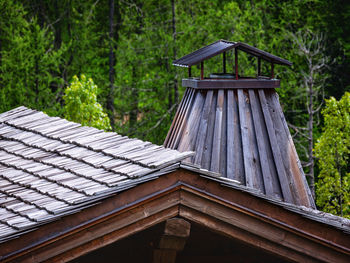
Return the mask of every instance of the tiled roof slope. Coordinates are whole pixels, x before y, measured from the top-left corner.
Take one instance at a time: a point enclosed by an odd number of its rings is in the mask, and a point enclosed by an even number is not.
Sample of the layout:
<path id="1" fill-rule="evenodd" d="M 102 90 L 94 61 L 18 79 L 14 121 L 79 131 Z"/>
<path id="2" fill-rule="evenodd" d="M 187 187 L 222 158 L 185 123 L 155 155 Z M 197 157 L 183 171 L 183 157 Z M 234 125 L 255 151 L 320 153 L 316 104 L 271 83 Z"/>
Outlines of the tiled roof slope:
<path id="1" fill-rule="evenodd" d="M 147 180 L 155 178 L 181 160 L 191 155 L 191 152 L 179 152 L 136 139 L 132 139 L 110 132 L 106 132 L 90 127 L 83 127 L 79 124 L 67 121 L 58 117 L 50 117 L 43 113 L 23 107 L 0 114 L 0 242 L 50 220 L 54 220 L 65 214 L 74 212 L 97 200 Z"/>

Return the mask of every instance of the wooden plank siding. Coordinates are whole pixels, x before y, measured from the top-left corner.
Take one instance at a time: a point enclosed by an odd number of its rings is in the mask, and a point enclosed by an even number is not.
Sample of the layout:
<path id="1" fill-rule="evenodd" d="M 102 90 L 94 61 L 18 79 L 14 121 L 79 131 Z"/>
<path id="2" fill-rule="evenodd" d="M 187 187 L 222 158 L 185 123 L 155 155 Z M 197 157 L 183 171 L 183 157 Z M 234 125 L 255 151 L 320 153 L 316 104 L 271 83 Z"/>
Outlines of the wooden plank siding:
<path id="1" fill-rule="evenodd" d="M 186 116 L 182 113 L 175 116 L 172 126 L 181 126 L 186 127 L 181 131 L 177 132 L 171 129 L 168 134 L 168 139 L 163 145 L 180 151 L 195 151 L 195 155 L 185 160 L 206 169 L 219 174 L 227 178 L 237 180 L 242 184 L 257 190 L 271 197 L 290 203 L 315 208 L 315 204 L 310 192 L 281 109 L 276 91 L 272 88 L 254 89 L 234 87 L 234 89 L 209 87 L 204 89 L 187 88 L 183 101 L 188 102 L 191 95 L 195 98 L 192 102 L 187 104 L 187 109 L 179 108 L 179 112 L 186 112 Z M 179 140 L 179 146 L 167 142 L 174 140 Z M 214 83 L 215 79 L 208 82 Z M 269 82 L 262 80 L 264 84 Z M 183 118 L 177 117 L 182 114 Z"/>

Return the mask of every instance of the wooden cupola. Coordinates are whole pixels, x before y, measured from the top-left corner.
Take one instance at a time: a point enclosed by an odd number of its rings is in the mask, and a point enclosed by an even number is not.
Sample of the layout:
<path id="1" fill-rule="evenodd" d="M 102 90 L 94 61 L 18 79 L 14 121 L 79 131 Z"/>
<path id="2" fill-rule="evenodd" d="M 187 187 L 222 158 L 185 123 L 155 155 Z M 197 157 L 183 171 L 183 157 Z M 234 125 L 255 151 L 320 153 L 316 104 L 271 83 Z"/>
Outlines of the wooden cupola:
<path id="1" fill-rule="evenodd" d="M 163 146 L 182 151 L 195 151 L 195 155 L 185 161 L 216 173 L 220 176 L 236 181 L 269 197 L 298 205 L 316 208 L 298 157 L 275 89 L 280 87 L 280 81 L 275 79 L 274 68 L 275 64 L 291 66 L 291 62 L 256 48 L 244 43 L 220 40 L 174 61 L 173 65 L 188 68 L 188 78 L 182 79 L 182 85 L 187 88 L 175 116 Z M 239 60 L 239 55 L 241 51 L 257 57 L 257 72 L 256 77 L 243 77 L 238 74 Z M 211 74 L 209 78 L 204 78 L 204 61 L 222 53 L 222 73 Z M 235 53 L 232 74 L 226 71 L 227 52 L 231 50 Z M 261 76 L 261 60 L 270 63 L 270 76 Z M 200 77 L 192 77 L 191 66 L 200 65 Z"/>

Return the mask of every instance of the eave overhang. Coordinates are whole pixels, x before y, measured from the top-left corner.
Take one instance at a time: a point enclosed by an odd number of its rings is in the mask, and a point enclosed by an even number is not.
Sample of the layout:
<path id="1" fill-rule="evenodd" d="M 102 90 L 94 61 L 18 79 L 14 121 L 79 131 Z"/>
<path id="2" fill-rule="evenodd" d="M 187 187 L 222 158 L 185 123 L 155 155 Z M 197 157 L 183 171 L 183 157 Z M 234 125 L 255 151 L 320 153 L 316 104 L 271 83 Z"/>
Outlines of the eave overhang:
<path id="1" fill-rule="evenodd" d="M 2 262 L 30 262 L 35 261 L 66 262 L 94 250 L 107 245 L 173 217 L 178 216 L 199 224 L 215 231 L 289 260 L 297 262 L 348 262 L 350 255 L 350 235 L 342 232 L 342 230 L 307 218 L 300 214 L 286 209 L 276 201 L 264 199 L 247 191 L 238 190 L 242 186 L 226 187 L 231 184 L 224 185 L 220 178 L 216 179 L 210 175 L 202 175 L 196 172 L 181 169 L 149 182 L 142 184 L 117 195 L 109 198 L 94 206 L 72 215 L 67 216 L 58 221 L 42 226 L 30 233 L 22 235 L 20 239 L 16 239 L 0 244 L 1 258 Z"/>

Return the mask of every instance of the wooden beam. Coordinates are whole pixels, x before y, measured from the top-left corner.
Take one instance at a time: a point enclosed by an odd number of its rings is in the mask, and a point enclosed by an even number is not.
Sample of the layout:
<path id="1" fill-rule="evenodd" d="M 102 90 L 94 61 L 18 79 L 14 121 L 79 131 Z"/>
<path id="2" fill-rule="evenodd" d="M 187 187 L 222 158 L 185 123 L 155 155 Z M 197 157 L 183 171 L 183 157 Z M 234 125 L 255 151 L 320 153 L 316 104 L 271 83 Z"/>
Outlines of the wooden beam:
<path id="1" fill-rule="evenodd" d="M 186 192 L 184 187 L 181 193 L 181 197 L 180 216 L 194 222 L 199 223 L 205 226 L 209 226 L 214 231 L 219 229 L 218 220 L 223 224 L 225 229 L 222 233 L 227 235 L 231 230 L 232 236 L 237 239 L 268 251 L 294 261 L 301 262 L 317 262 L 321 261 L 330 262 L 348 262 L 349 256 L 349 248 L 346 255 L 345 251 L 340 252 L 334 249 L 314 241 L 313 238 L 308 238 L 294 233 L 283 226 L 276 225 L 263 219 L 259 219 L 253 216 L 241 212 L 238 209 L 218 203 L 214 200 L 210 201 L 211 197 L 202 198 L 190 189 Z M 215 224 L 206 225 L 209 218 L 215 219 Z"/>
<path id="2" fill-rule="evenodd" d="M 33 262 L 41 256 L 51 262 L 58 261 L 62 262 L 70 260 L 152 226 L 173 217 L 178 216 L 207 227 L 222 234 L 261 248 L 274 254 L 282 256 L 286 253 L 287 257 L 294 258 L 298 262 L 305 262 L 304 258 L 310 258 L 309 253 L 314 253 L 313 257 L 326 262 L 347 262 L 350 255 L 350 235 L 343 233 L 341 229 L 304 217 L 300 213 L 291 211 L 285 208 L 280 204 L 273 203 L 253 195 L 237 186 L 227 187 L 213 180 L 203 178 L 200 174 L 182 169 L 164 175 L 153 181 L 147 182 L 109 198 L 94 206 L 84 209 L 80 212 L 42 226 L 31 232 L 23 234 L 20 238 L 14 239 L 0 244 L 1 257 L 0 262 Z M 183 192 L 199 197 L 202 201 L 198 202 L 184 196 Z M 212 205 L 206 206 L 206 202 L 215 203 L 214 210 Z M 309 252 L 304 254 L 300 251 L 305 249 Z M 273 240 L 265 237 L 278 237 Z M 233 217 L 230 213 L 238 215 Z M 255 219 L 257 223 L 252 223 Z"/>
<path id="3" fill-rule="evenodd" d="M 180 218 L 172 218 L 167 220 L 165 226 L 164 233 L 161 238 L 159 244 L 159 248 L 154 250 L 153 257 L 153 263 L 175 263 L 176 259 L 177 252 L 183 250 L 187 239 L 189 237 L 191 224 L 185 220 Z"/>
<path id="4" fill-rule="evenodd" d="M 226 52 L 223 52 L 223 73 L 226 73 Z"/>
<path id="5" fill-rule="evenodd" d="M 261 76 L 261 59 L 262 58 L 258 57 L 258 73 L 257 71 L 258 77 Z"/>
<path id="6" fill-rule="evenodd" d="M 243 89 L 247 88 L 254 89 L 274 89 L 280 87 L 280 80 L 274 79 L 244 79 L 240 78 L 239 80 L 227 79 L 218 79 L 214 81 L 213 80 L 205 79 L 203 80 L 191 78 L 192 79 L 182 79 L 182 87 L 190 87 L 196 89 L 208 89 L 212 90 L 217 89 Z"/>
<path id="7" fill-rule="evenodd" d="M 172 236 L 185 238 L 189 237 L 190 233 L 191 224 L 187 221 L 181 218 L 171 218 L 166 221 L 166 223 L 164 231 L 164 235 L 168 236 Z"/>
<path id="8" fill-rule="evenodd" d="M 189 66 L 188 69 L 188 77 L 191 78 L 191 66 Z"/>
<path id="9" fill-rule="evenodd" d="M 291 260 L 293 262 L 320 262 L 317 260 L 306 260 L 304 256 L 292 250 L 286 248 L 278 244 L 272 242 L 268 240 L 263 239 L 251 233 L 245 231 L 209 216 L 187 207 L 180 206 L 180 215 L 185 218 L 191 221 L 201 225 L 210 229 L 214 231 L 219 234 L 232 238 L 236 239 L 245 244 L 253 245 L 256 247 L 274 255 L 277 255 L 282 258 Z"/>
<path id="10" fill-rule="evenodd" d="M 201 76 L 200 77 L 202 81 L 204 78 L 204 63 L 202 60 L 201 65 Z"/>
<path id="11" fill-rule="evenodd" d="M 139 205 L 108 217 L 73 234 L 64 237 L 46 246 L 38 248 L 34 251 L 9 262 L 42 262 L 46 261 L 51 262 L 67 262 L 87 253 L 115 242 L 122 238 L 129 236 L 152 226 L 178 214 L 179 193 L 175 190 L 169 195 L 159 196 L 145 202 L 141 202 Z"/>
<path id="12" fill-rule="evenodd" d="M 271 63 L 271 79 L 274 79 L 274 63 Z"/>
<path id="13" fill-rule="evenodd" d="M 238 51 L 236 47 L 235 50 L 235 79 L 238 80 Z"/>

